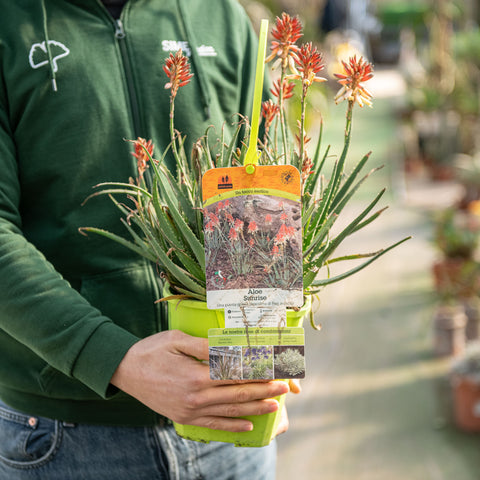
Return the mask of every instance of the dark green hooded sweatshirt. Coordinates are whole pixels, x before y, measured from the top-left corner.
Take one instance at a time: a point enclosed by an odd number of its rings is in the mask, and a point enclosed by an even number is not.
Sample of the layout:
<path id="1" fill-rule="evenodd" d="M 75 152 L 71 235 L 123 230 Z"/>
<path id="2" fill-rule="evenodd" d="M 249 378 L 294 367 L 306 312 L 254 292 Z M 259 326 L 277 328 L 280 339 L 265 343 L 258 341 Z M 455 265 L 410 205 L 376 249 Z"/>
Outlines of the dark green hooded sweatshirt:
<path id="1" fill-rule="evenodd" d="M 136 159 L 131 155 L 132 145 L 124 140 L 140 136 L 154 141 L 158 155 L 169 142 L 169 91 L 163 87 L 168 80 L 163 70 L 164 59 L 181 48 L 189 55 L 194 75 L 189 85 L 181 88 L 176 100 L 175 127 L 187 136 L 187 146 L 203 135 L 208 125 L 214 125 L 218 132 L 225 121 L 229 127 L 236 113 L 250 114 L 257 43 L 256 37 L 242 8 L 235 0 L 129 0 L 118 22 L 113 19 L 99 0 L 0 0 L 0 247 L 0 398 L 15 408 L 31 413 L 71 422 L 131 425 L 150 425 L 162 420 L 154 412 L 109 384 L 112 375 L 128 349 L 140 339 L 165 329 L 163 308 L 153 302 L 162 296 L 156 268 L 125 248 L 101 237 L 79 235 L 79 226 L 97 226 L 124 235 L 119 212 L 106 197 L 97 197 L 82 205 L 94 185 L 107 181 L 127 182 L 136 172 Z"/>

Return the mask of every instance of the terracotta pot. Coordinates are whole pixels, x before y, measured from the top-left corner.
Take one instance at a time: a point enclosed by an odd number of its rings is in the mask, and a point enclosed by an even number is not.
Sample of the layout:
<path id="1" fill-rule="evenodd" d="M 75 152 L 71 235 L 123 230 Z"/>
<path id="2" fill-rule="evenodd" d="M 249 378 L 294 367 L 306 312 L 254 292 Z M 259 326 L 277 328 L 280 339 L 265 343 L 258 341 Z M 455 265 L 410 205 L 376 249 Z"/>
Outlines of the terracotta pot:
<path id="1" fill-rule="evenodd" d="M 454 407 L 454 416 L 456 427 L 468 432 L 480 432 L 480 385 L 470 379 L 466 376 L 454 375 L 452 378 L 452 384 Z"/>
<path id="2" fill-rule="evenodd" d="M 466 328 L 466 338 L 467 342 L 473 340 L 479 339 L 479 332 L 480 310 L 480 299 L 476 296 L 474 297 L 467 298 L 462 301 L 467 319 Z"/>
<path id="3" fill-rule="evenodd" d="M 437 307 L 434 319 L 434 350 L 437 356 L 457 355 L 464 352 L 466 343 L 465 331 L 467 319 L 463 305 L 459 304 L 441 305 Z"/>
<path id="4" fill-rule="evenodd" d="M 476 271 L 472 266 L 472 261 L 468 259 L 447 257 L 435 262 L 432 267 L 432 272 L 434 280 L 434 285 L 437 292 L 442 295 L 447 295 L 451 294 L 461 298 L 467 298 L 473 296 L 478 291 L 479 283 L 479 279 Z"/>

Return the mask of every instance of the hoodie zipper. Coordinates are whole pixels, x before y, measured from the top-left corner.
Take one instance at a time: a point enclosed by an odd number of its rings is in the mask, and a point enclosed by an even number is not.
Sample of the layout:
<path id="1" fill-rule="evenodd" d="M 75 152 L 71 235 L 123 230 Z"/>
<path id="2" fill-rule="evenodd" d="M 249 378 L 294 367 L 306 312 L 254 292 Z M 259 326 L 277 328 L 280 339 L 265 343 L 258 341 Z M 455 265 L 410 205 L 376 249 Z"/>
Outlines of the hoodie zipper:
<path id="1" fill-rule="evenodd" d="M 126 34 L 121 19 L 115 19 L 115 31 L 114 35 L 118 43 L 120 51 L 125 74 L 128 94 L 130 101 L 133 119 L 134 131 L 136 137 L 141 136 L 142 129 L 141 128 L 140 111 L 138 99 L 134 83 L 133 71 L 125 40 Z M 157 332 L 168 329 L 166 310 L 162 303 L 156 310 L 156 322 Z M 156 298 L 162 298 L 162 292 L 151 267 L 149 269 L 150 280 L 155 293 Z"/>
<path id="2" fill-rule="evenodd" d="M 141 126 L 141 119 L 138 98 L 135 88 L 132 64 L 129 57 L 126 42 L 126 35 L 122 21 L 118 18 L 115 22 L 115 31 L 114 35 L 118 43 L 123 65 L 127 87 L 127 91 L 130 102 L 133 120 L 134 132 L 135 136 L 137 137 L 141 136 L 142 129 Z"/>

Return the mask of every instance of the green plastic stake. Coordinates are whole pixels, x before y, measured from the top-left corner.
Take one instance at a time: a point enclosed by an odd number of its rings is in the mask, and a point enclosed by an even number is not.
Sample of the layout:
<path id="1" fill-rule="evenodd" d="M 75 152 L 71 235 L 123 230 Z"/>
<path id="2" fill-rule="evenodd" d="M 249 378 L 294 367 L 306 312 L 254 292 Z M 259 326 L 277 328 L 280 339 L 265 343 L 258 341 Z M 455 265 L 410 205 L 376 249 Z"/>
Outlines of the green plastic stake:
<path id="1" fill-rule="evenodd" d="M 261 109 L 264 75 L 265 61 L 268 27 L 268 19 L 262 19 L 261 24 L 259 38 L 255 79 L 253 104 L 252 109 L 251 127 L 250 132 L 249 144 L 244 161 L 247 173 L 252 174 L 255 172 L 255 165 L 257 165 L 259 156 L 260 154 L 257 149 L 258 134 Z"/>

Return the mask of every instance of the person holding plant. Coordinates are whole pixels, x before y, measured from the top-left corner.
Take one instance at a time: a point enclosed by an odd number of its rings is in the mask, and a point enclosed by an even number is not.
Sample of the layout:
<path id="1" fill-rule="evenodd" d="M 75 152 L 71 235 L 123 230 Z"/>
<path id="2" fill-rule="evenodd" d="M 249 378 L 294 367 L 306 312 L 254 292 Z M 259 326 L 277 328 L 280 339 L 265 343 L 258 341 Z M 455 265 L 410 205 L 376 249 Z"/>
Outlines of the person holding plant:
<path id="1" fill-rule="evenodd" d="M 238 417 L 275 411 L 279 404 L 270 398 L 289 391 L 284 382 L 211 382 L 207 366 L 197 360 L 207 359 L 207 341 L 166 329 L 163 305 L 156 303 L 163 288 L 154 265 L 128 250 L 100 238 L 81 237 L 77 228 L 90 223 L 119 233 L 123 229 L 114 207 L 105 202 L 84 202 L 93 185 L 110 180 L 125 182 L 137 175 L 142 153 L 135 151 L 138 163 L 131 158 L 131 144 L 124 139 L 149 138 L 163 151 L 171 142 L 168 121 L 171 92 L 192 78 L 182 64 L 171 64 L 178 74 L 164 90 L 163 59 L 181 49 L 190 59 L 194 76 L 175 106 L 176 127 L 187 136 L 187 149 L 214 124 L 227 139 L 235 136 L 235 114 L 250 114 L 257 41 L 244 11 L 234 0 L 158 0 L 1 1 L 0 38 L 0 376 L 0 479 L 71 480 L 181 478 L 274 478 L 275 444 L 261 449 L 236 449 L 230 444 L 207 445 L 183 440 L 175 434 L 169 420 L 235 431 L 250 430 L 251 423 Z"/>

